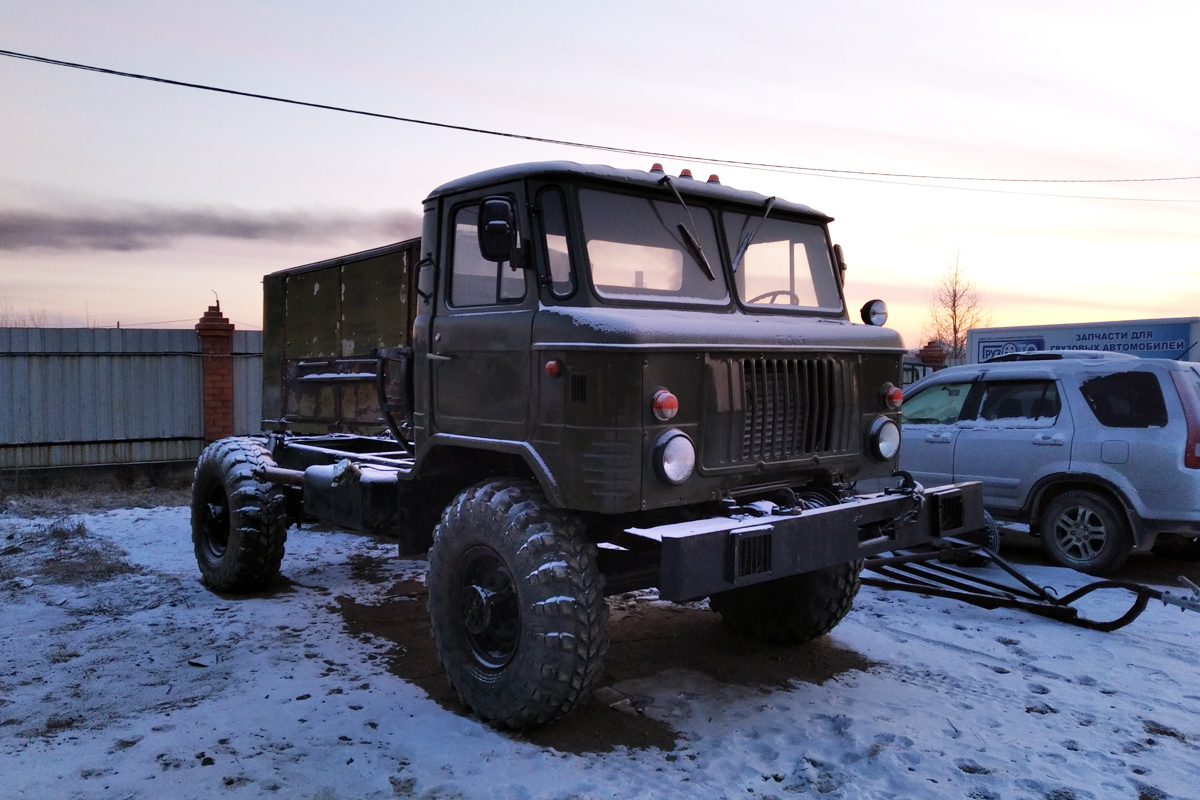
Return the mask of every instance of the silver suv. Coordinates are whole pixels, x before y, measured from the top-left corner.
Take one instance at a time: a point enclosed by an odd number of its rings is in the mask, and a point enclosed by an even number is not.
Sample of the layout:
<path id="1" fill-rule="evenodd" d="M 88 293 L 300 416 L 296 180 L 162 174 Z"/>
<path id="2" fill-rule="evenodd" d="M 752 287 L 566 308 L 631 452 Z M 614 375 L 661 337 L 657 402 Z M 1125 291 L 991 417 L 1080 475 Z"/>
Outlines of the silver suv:
<path id="1" fill-rule="evenodd" d="M 998 519 L 1028 523 L 1054 562 L 1092 574 L 1109 574 L 1121 566 L 1132 551 L 1165 550 L 1188 559 L 1200 559 L 1200 365 L 1119 354 L 1084 352 L 1041 352 L 1006 356 L 985 363 L 948 368 L 918 381 L 906 391 L 903 404 L 900 467 L 926 485 L 975 480 L 983 482 L 985 507 Z"/>

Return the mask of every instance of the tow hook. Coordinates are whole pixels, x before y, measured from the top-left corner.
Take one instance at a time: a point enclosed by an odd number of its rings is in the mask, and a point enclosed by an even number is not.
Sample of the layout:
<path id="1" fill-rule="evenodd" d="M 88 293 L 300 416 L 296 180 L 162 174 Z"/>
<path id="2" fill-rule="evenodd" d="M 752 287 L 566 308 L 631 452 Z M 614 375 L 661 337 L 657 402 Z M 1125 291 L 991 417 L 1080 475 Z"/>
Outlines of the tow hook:
<path id="1" fill-rule="evenodd" d="M 1177 595 L 1167 591 L 1163 591 L 1159 599 L 1166 605 L 1175 605 L 1184 610 L 1200 611 L 1200 586 L 1183 576 L 1179 576 L 1178 581 L 1191 589 L 1191 595 Z"/>

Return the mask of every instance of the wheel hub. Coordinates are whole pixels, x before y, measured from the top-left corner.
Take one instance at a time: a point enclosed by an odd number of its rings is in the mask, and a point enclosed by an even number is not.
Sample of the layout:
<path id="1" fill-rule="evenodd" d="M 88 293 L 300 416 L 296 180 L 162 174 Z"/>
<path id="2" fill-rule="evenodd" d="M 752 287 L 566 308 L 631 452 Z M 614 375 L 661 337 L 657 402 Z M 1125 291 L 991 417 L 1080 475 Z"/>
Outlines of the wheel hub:
<path id="1" fill-rule="evenodd" d="M 489 547 L 477 546 L 464 554 L 458 573 L 458 615 L 461 628 L 478 666 L 491 670 L 501 670 L 513 658 L 520 640 L 521 618 L 515 582 L 506 564 L 496 552 Z"/>
<path id="2" fill-rule="evenodd" d="M 491 625 L 492 609 L 492 603 L 495 593 L 479 585 L 469 585 L 464 592 L 464 624 L 468 632 L 476 637 L 481 634 Z"/>
<path id="3" fill-rule="evenodd" d="M 1073 508 L 1063 512 L 1056 525 L 1056 537 L 1062 549 L 1071 555 L 1082 560 L 1095 557 L 1103 547 L 1107 533 L 1103 522 L 1086 508 Z"/>

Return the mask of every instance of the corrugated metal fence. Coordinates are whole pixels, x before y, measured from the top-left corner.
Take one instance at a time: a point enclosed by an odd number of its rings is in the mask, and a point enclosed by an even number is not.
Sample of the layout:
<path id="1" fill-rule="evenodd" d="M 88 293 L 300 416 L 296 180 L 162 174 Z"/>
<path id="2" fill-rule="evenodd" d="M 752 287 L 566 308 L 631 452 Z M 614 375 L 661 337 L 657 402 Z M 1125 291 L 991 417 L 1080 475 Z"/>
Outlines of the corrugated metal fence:
<path id="1" fill-rule="evenodd" d="M 27 469 L 195 460 L 204 446 L 200 337 L 192 330 L 78 329 L 0 328 L 0 470 Z M 262 334 L 255 331 L 233 331 L 235 434 L 256 433 L 260 427 Z"/>

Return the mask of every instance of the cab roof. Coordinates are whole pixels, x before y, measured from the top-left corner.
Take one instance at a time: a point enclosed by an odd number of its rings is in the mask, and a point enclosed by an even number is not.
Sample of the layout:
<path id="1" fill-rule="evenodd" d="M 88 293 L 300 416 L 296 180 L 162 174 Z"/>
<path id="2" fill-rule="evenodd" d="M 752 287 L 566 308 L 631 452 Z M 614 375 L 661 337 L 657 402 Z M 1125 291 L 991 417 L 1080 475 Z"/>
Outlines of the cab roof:
<path id="1" fill-rule="evenodd" d="M 524 163 L 487 170 L 450 181 L 434 189 L 426 199 L 426 203 L 443 195 L 484 188 L 491 185 L 532 178 L 550 181 L 563 180 L 574 182 L 591 181 L 611 184 L 622 187 L 664 192 L 671 197 L 669 189 L 662 185 L 666 173 L 614 168 L 603 165 L 585 165 L 567 161 L 545 161 Z M 686 177 L 671 176 L 670 180 L 682 196 L 724 203 L 733 203 L 763 208 L 769 198 L 759 193 L 731 188 L 724 185 Z M 786 213 L 805 216 L 827 223 L 834 219 L 808 206 L 777 198 L 771 214 Z"/>

